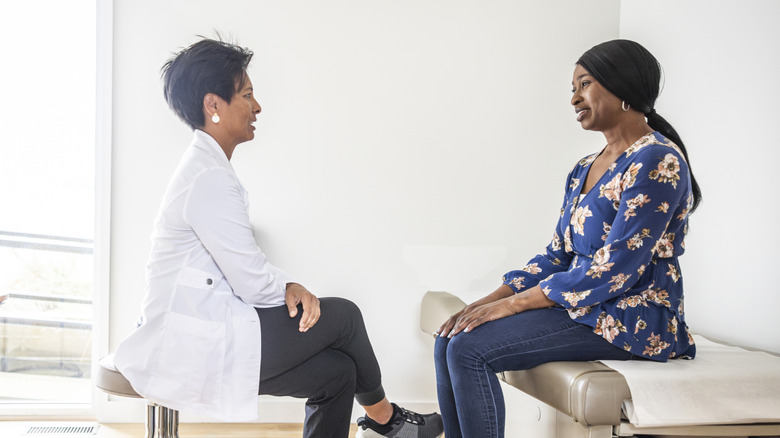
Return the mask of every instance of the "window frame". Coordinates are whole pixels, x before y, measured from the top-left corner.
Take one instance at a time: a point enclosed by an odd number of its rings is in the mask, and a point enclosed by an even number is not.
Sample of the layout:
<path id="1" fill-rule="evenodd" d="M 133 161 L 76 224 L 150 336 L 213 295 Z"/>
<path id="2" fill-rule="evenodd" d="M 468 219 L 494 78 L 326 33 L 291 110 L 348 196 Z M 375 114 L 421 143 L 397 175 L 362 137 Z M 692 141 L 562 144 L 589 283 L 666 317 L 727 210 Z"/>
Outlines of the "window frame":
<path id="1" fill-rule="evenodd" d="M 93 304 L 92 359 L 93 369 L 97 359 L 107 354 L 109 342 L 108 324 L 109 308 L 111 180 L 112 120 L 113 6 L 113 0 L 95 0 L 96 12 L 96 54 L 95 133 L 94 163 L 95 167 L 95 191 L 94 195 L 95 219 L 93 264 L 94 268 L 93 285 Z M 99 420 L 99 413 L 109 400 L 108 396 L 92 385 L 92 403 L 39 403 L 33 402 L 4 404 L 0 413 L 0 420 L 36 421 L 57 420 Z"/>

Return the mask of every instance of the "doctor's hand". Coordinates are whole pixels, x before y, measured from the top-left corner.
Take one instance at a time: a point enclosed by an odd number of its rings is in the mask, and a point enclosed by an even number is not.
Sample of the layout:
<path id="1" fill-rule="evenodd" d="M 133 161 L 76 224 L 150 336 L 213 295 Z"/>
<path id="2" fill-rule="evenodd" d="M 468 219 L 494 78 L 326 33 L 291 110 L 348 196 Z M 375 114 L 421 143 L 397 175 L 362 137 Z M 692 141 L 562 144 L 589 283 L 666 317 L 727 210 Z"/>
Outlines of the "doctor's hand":
<path id="1" fill-rule="evenodd" d="M 291 319 L 298 315 L 298 304 L 302 304 L 303 309 L 303 313 L 300 320 L 299 327 L 299 332 L 305 332 L 316 324 L 320 316 L 320 303 L 318 298 L 301 285 L 296 283 L 288 283 L 286 287 L 285 300 Z"/>

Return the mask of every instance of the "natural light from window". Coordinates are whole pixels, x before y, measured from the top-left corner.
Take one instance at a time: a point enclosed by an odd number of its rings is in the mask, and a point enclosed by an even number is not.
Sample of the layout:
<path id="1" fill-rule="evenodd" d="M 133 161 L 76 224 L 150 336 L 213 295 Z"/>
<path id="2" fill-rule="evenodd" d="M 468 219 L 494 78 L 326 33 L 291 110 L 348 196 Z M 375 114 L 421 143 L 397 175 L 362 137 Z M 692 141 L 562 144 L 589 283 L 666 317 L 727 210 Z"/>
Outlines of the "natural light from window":
<path id="1" fill-rule="evenodd" d="M 92 332 L 95 147 L 96 2 L 92 0 L 67 1 L 40 0 L 32 2 L 17 1 L 5 6 L 0 34 L 3 42 L 3 65 L 0 74 L 6 104 L 0 107 L 3 135 L 0 153 L 0 403 L 90 403 L 92 391 L 90 380 Z"/>

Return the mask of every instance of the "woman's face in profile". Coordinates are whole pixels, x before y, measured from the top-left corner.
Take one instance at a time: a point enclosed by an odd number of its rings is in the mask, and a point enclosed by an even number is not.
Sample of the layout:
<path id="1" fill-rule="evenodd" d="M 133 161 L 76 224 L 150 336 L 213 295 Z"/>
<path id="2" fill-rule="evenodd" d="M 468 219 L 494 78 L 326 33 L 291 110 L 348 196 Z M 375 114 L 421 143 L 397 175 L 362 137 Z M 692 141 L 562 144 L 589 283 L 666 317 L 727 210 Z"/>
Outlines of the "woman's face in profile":
<path id="1" fill-rule="evenodd" d="M 622 101 L 606 89 L 598 82 L 581 65 L 576 65 L 573 75 L 572 88 L 573 95 L 571 101 L 576 113 L 576 119 L 581 125 L 584 130 L 603 131 L 615 125 L 622 111 L 621 107 Z"/>
<path id="2" fill-rule="evenodd" d="M 261 108 L 254 96 L 252 83 L 248 75 L 245 75 L 244 85 L 232 97 L 230 103 L 223 101 L 219 114 L 221 127 L 228 136 L 233 139 L 235 145 L 254 139 L 255 128 L 254 123 L 257 119 L 257 114 L 261 113 Z"/>

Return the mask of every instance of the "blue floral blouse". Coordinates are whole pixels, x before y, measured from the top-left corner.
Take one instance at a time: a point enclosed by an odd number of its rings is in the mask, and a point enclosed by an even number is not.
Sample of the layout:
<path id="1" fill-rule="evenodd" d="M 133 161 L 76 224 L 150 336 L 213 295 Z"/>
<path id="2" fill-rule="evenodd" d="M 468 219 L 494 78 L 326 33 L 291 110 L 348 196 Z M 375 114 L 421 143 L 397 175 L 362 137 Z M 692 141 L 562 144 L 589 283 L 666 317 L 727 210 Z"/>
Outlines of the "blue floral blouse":
<path id="1" fill-rule="evenodd" d="M 688 168 L 679 147 L 656 131 L 639 139 L 618 158 L 589 192 L 581 193 L 588 171 L 598 154 L 593 154 L 581 160 L 568 175 L 564 201 L 559 221 L 546 252 L 531 259 L 524 268 L 506 273 L 503 282 L 518 292 L 539 284 L 546 296 L 568 312 L 572 319 L 592 327 L 594 332 L 615 345 L 645 358 L 661 361 L 676 357 L 692 358 L 695 354 L 695 346 L 684 320 L 683 283 L 678 257 L 683 254 L 689 212 L 693 201 Z"/>

